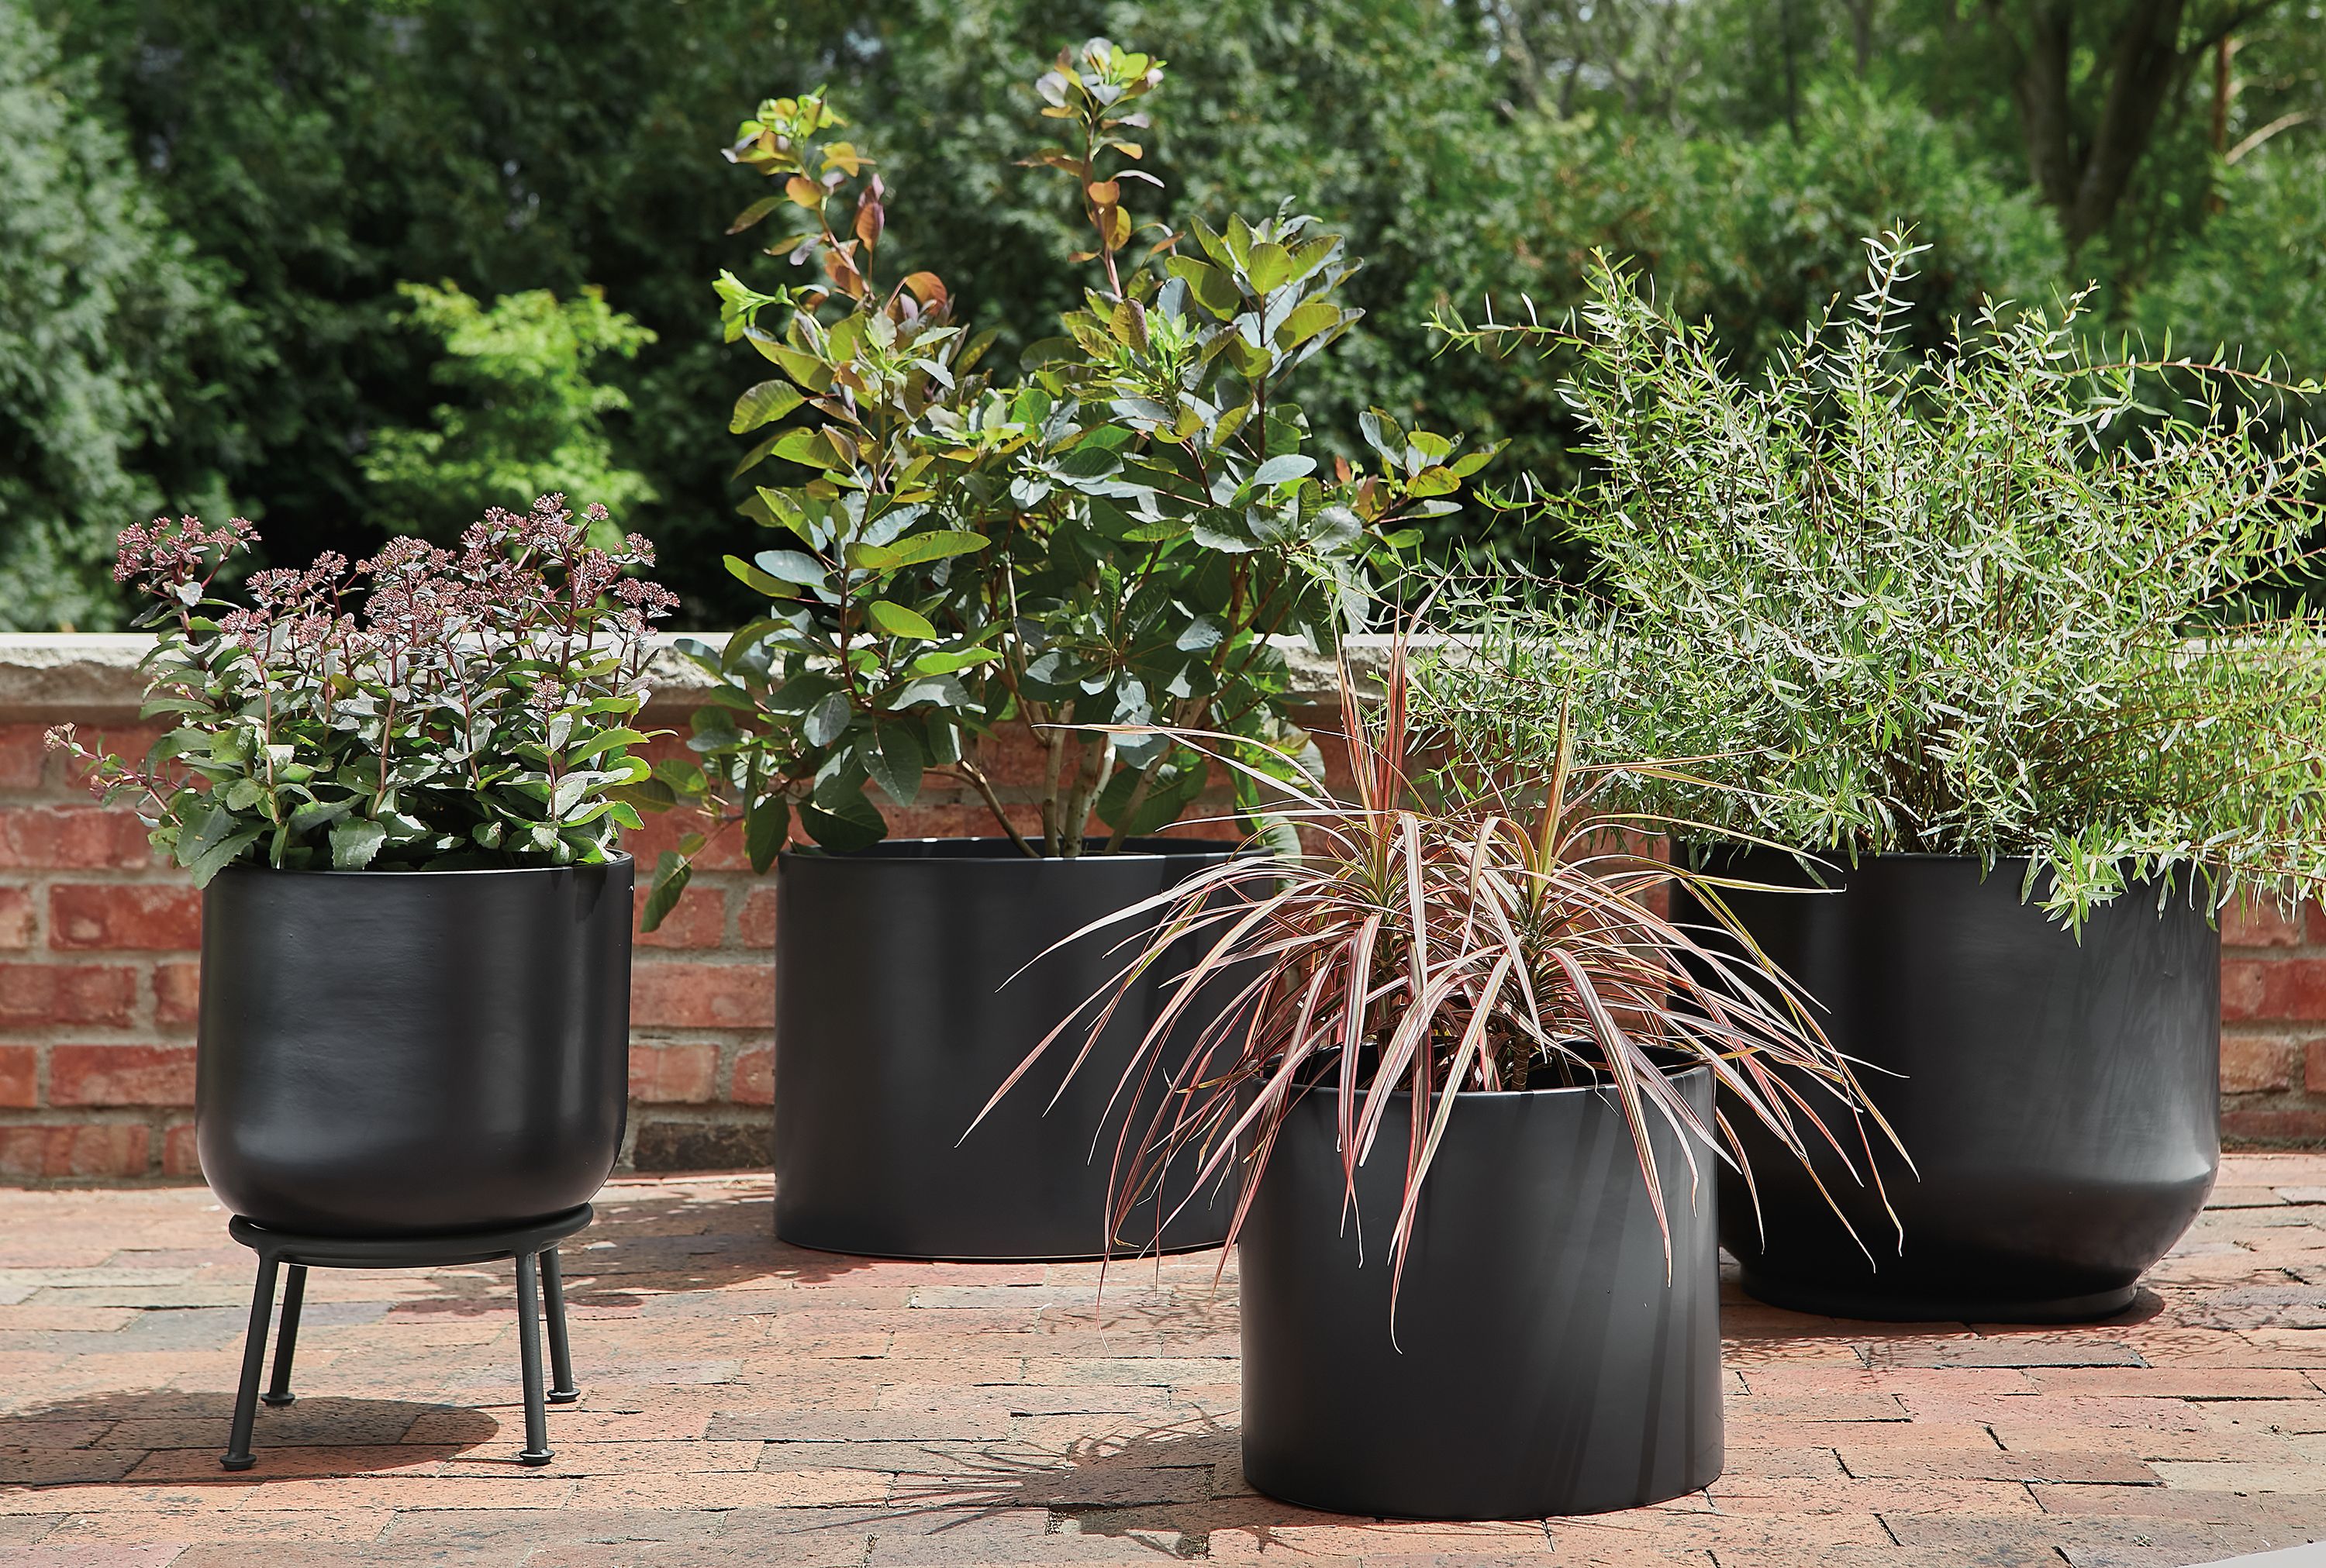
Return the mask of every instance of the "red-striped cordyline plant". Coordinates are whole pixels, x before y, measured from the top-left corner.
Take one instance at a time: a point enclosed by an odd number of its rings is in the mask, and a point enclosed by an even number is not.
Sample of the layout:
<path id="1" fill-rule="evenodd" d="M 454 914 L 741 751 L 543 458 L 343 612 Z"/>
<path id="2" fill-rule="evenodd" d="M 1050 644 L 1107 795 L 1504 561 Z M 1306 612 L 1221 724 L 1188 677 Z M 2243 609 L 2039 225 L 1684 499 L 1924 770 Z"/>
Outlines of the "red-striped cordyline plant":
<path id="1" fill-rule="evenodd" d="M 1400 1214 L 1390 1244 L 1399 1276 L 1414 1233 L 1419 1193 L 1461 1095 L 1595 1083 L 1608 1085 L 1625 1116 L 1669 1254 L 1670 1229 L 1649 1133 L 1658 1117 L 1679 1132 L 1696 1192 L 1699 1148 L 1745 1168 L 1730 1109 L 1749 1113 L 1806 1164 L 1812 1137 L 1870 1175 L 1873 1136 L 1895 1141 L 1813 1017 L 1810 1004 L 1730 917 L 1718 889 L 1757 886 L 1664 863 L 1647 846 L 1691 824 L 1594 808 L 1607 769 L 1575 766 L 1564 723 L 1555 765 L 1530 790 L 1482 783 L 1461 805 L 1428 805 L 1416 788 L 1401 641 L 1393 650 L 1382 700 L 1368 706 L 1344 666 L 1341 701 L 1355 785 L 1348 800 L 1242 766 L 1227 735 L 1160 730 L 1280 793 L 1307 849 L 1298 859 L 1248 855 L 1209 868 L 1066 940 L 1127 924 L 1130 956 L 1104 991 L 1042 1041 L 994 1095 L 991 1107 L 1062 1038 L 1082 1035 L 1071 1072 L 1082 1071 L 1125 998 L 1150 969 L 1166 966 L 1165 1000 L 1121 1073 L 1114 1101 L 1135 1104 L 1159 1072 L 1170 1089 L 1145 1127 L 1123 1127 L 1114 1154 L 1109 1234 L 1117 1242 L 1143 1200 L 1165 1224 L 1164 1173 L 1194 1164 L 1193 1202 L 1242 1169 L 1229 1240 L 1238 1234 L 1291 1105 L 1306 1092 L 1336 1096 L 1339 1147 L 1352 1205 L 1358 1165 L 1369 1157 L 1396 1094 L 1413 1096 Z M 1667 1075 L 1700 1062 L 1728 1093 L 1707 1127 Z M 1673 881 L 1694 889 L 1718 927 L 1687 929 L 1664 916 L 1661 892 Z M 1853 1114 L 1858 1147 L 1844 1148 L 1810 1109 L 1823 1094 Z M 1165 1059 L 1184 1022 L 1213 1014 L 1184 1063 Z M 1634 763 L 1629 774 L 1670 772 L 1681 764 Z"/>

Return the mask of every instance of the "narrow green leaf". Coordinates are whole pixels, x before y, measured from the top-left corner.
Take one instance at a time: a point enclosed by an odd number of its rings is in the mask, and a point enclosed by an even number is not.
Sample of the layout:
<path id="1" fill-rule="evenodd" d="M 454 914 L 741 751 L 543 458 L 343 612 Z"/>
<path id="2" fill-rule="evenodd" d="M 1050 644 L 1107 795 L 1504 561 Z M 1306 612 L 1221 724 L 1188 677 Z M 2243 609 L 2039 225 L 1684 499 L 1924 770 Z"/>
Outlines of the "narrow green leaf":
<path id="1" fill-rule="evenodd" d="M 771 599 L 791 599 L 799 597 L 795 586 L 783 582 L 758 567 L 735 556 L 728 555 L 722 560 L 729 573 Z"/>
<path id="2" fill-rule="evenodd" d="M 749 205 L 730 224 L 725 233 L 730 236 L 744 232 L 764 219 L 768 214 L 784 203 L 786 199 L 781 195 L 773 195 L 758 199 Z"/>
<path id="3" fill-rule="evenodd" d="M 787 837 L 790 819 L 789 803 L 780 794 L 768 795 L 752 803 L 745 815 L 745 844 L 747 855 L 755 872 L 764 873 L 776 858 Z"/>
<path id="4" fill-rule="evenodd" d="M 675 905 L 692 877 L 692 863 L 673 851 L 665 850 L 660 854 L 641 916 L 640 930 L 648 933 L 656 930 Z"/>

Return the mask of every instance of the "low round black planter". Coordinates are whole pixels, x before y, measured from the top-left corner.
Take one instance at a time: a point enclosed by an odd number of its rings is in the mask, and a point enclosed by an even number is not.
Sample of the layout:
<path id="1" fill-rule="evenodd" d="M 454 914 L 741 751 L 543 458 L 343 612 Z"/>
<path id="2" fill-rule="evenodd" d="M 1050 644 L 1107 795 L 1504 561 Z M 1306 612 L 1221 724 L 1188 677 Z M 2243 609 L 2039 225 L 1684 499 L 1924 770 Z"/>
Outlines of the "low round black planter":
<path id="1" fill-rule="evenodd" d="M 1333 1096 L 1313 1090 L 1293 1107 L 1239 1239 L 1244 1477 L 1258 1489 L 1309 1508 L 1361 1515 L 1487 1519 L 1590 1513 L 1656 1502 L 1706 1487 L 1721 1473 L 1723 1447 L 1713 1155 L 1698 1146 L 1694 1202 L 1682 1141 L 1659 1118 L 1650 1125 L 1671 1230 L 1670 1270 L 1626 1122 L 1607 1089 L 1463 1095 L 1426 1180 L 1391 1331 L 1390 1238 L 1398 1212 L 1410 1128 L 1409 1097 L 1400 1094 L 1358 1178 L 1358 1212 L 1344 1219 Z M 1711 1073 L 1698 1066 L 1677 1080 L 1701 1115 L 1711 1115 Z"/>
<path id="2" fill-rule="evenodd" d="M 858 855 L 788 850 L 779 859 L 775 1083 L 776 1233 L 795 1245 L 862 1255 L 970 1260 L 1090 1258 L 1106 1251 L 1106 1197 L 1124 1107 L 1107 1110 L 1128 1053 L 1168 999 L 1161 965 L 1120 1009 L 1104 1042 L 1052 1103 L 1081 1044 L 1077 1025 L 974 1130 L 969 1128 L 995 1090 L 1060 1020 L 1104 988 L 1130 956 L 1128 923 L 1044 955 L 1056 942 L 1232 855 L 1233 844 L 1160 839 L 1132 840 L 1123 853 L 1048 859 L 1028 858 L 1006 840 L 891 840 Z M 1167 1251 L 1219 1245 L 1228 1204 L 1193 1209 L 1163 1233 Z M 1120 1238 L 1128 1246 L 1154 1242 L 1151 1205 Z M 1141 1129 L 1161 1090 L 1160 1074 L 1133 1112 Z"/>
<path id="3" fill-rule="evenodd" d="M 1820 1020 L 1835 1044 L 1866 1064 L 1861 1081 L 1903 1142 L 1912 1171 L 1890 1150 L 1877 1157 L 1897 1225 L 1825 1155 L 1817 1164 L 1874 1257 L 1870 1262 L 1798 1165 L 1765 1154 L 1755 1161 L 1763 1228 L 1727 1174 L 1723 1242 L 1741 1261 L 1744 1288 L 1772 1304 L 1832 1315 L 1898 1321 L 2070 1322 L 2109 1315 L 2131 1303 L 2139 1279 L 2196 1218 L 2219 1168 L 2219 931 L 2185 879 L 2160 913 L 2158 887 L 2144 883 L 2091 914 L 2079 939 L 2020 899 L 2027 862 L 2004 859 L 1984 878 L 1975 858 L 1892 854 L 1825 874 L 1833 894 L 1726 894 L 1735 913 L 1772 958 L 1826 1007 Z M 1806 880 L 1791 857 L 1752 849 L 1726 862 L 1749 878 L 1785 886 Z M 1679 916 L 1702 916 L 1683 894 Z"/>
<path id="4" fill-rule="evenodd" d="M 626 1118 L 632 866 L 628 858 L 601 866 L 433 872 L 295 872 L 238 867 L 219 873 L 204 893 L 196 1134 L 204 1177 L 228 1210 L 269 1229 L 338 1236 L 384 1236 L 520 1225 L 588 1202 L 614 1166 Z"/>

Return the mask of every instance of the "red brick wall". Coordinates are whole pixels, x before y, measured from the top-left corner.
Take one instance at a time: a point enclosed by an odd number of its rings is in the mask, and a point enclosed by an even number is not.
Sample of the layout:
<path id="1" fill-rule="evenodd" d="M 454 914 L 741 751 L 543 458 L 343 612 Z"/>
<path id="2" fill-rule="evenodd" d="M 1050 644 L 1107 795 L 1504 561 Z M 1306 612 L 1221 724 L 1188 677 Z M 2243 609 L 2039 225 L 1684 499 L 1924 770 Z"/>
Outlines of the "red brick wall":
<path id="1" fill-rule="evenodd" d="M 0 1183 L 198 1175 L 191 1129 L 200 897 L 178 873 L 155 862 L 134 812 L 100 808 L 70 775 L 67 758 L 44 753 L 42 724 L 0 724 Z M 657 932 L 637 939 L 632 987 L 631 1115 L 625 1164 L 649 1171 L 756 1166 L 768 1158 L 772 1081 L 774 883 L 752 875 L 731 832 L 707 847 L 684 902 Z M 930 789 L 907 810 L 889 809 L 892 833 L 902 838 L 992 832 L 990 812 L 973 794 Z M 1021 828 L 1035 829 L 1039 753 L 1023 744 L 988 759 Z M 631 845 L 645 878 L 659 853 L 698 822 L 655 818 Z M 130 728 L 86 724 L 84 736 L 126 756 L 143 751 L 151 736 Z M 684 729 L 684 714 L 656 713 L 655 724 Z"/>
<path id="2" fill-rule="evenodd" d="M 178 875 L 154 863 L 134 814 L 98 808 L 42 747 L 40 724 L 0 724 L 0 1183 L 194 1176 L 191 1116 L 200 900 Z M 714 842 L 685 901 L 660 932 L 639 939 L 633 979 L 632 1125 L 625 1162 L 647 1170 L 740 1167 L 766 1160 L 771 1101 L 774 886 L 750 874 L 731 838 Z M 2224 925 L 2223 1131 L 2236 1140 L 2274 1144 L 2326 1141 L 2326 914 L 2289 921 L 2272 911 L 2233 913 Z M 890 821 L 899 837 L 991 831 L 989 817 L 977 801 L 934 791 Z M 1000 760 L 1019 821 L 1029 827 L 1036 754 L 1025 747 Z M 633 846 L 646 868 L 686 826 L 663 818 Z M 136 732 L 115 727 L 105 737 L 116 752 L 143 747 Z"/>
<path id="3" fill-rule="evenodd" d="M 2255 1145 L 2283 1145 L 2326 1140 L 2326 913 L 2310 905 L 2291 919 L 2274 907 L 2232 910 L 2223 921 L 2221 1076 L 2224 1136 Z"/>

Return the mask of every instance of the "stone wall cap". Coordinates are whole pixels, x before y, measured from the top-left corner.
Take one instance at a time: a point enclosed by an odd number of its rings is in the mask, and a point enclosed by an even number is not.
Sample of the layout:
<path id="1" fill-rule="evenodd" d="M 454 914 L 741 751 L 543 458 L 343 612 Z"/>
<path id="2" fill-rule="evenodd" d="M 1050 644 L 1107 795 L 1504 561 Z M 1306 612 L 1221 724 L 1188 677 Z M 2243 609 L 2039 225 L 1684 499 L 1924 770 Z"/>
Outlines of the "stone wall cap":
<path id="1" fill-rule="evenodd" d="M 140 633 L 0 633 L 0 723 L 134 723 L 143 699 L 144 679 L 139 663 L 153 645 L 152 636 Z M 660 632 L 648 673 L 653 691 L 648 709 L 666 718 L 690 709 L 710 687 L 710 679 L 674 646 L 683 638 L 720 645 L 726 632 Z M 1331 702 L 1338 697 L 1335 660 L 1314 653 L 1298 638 L 1279 638 L 1293 676 L 1295 703 Z M 1347 639 L 1350 664 L 1361 679 L 1378 678 L 1393 639 L 1386 634 L 1367 634 Z"/>

